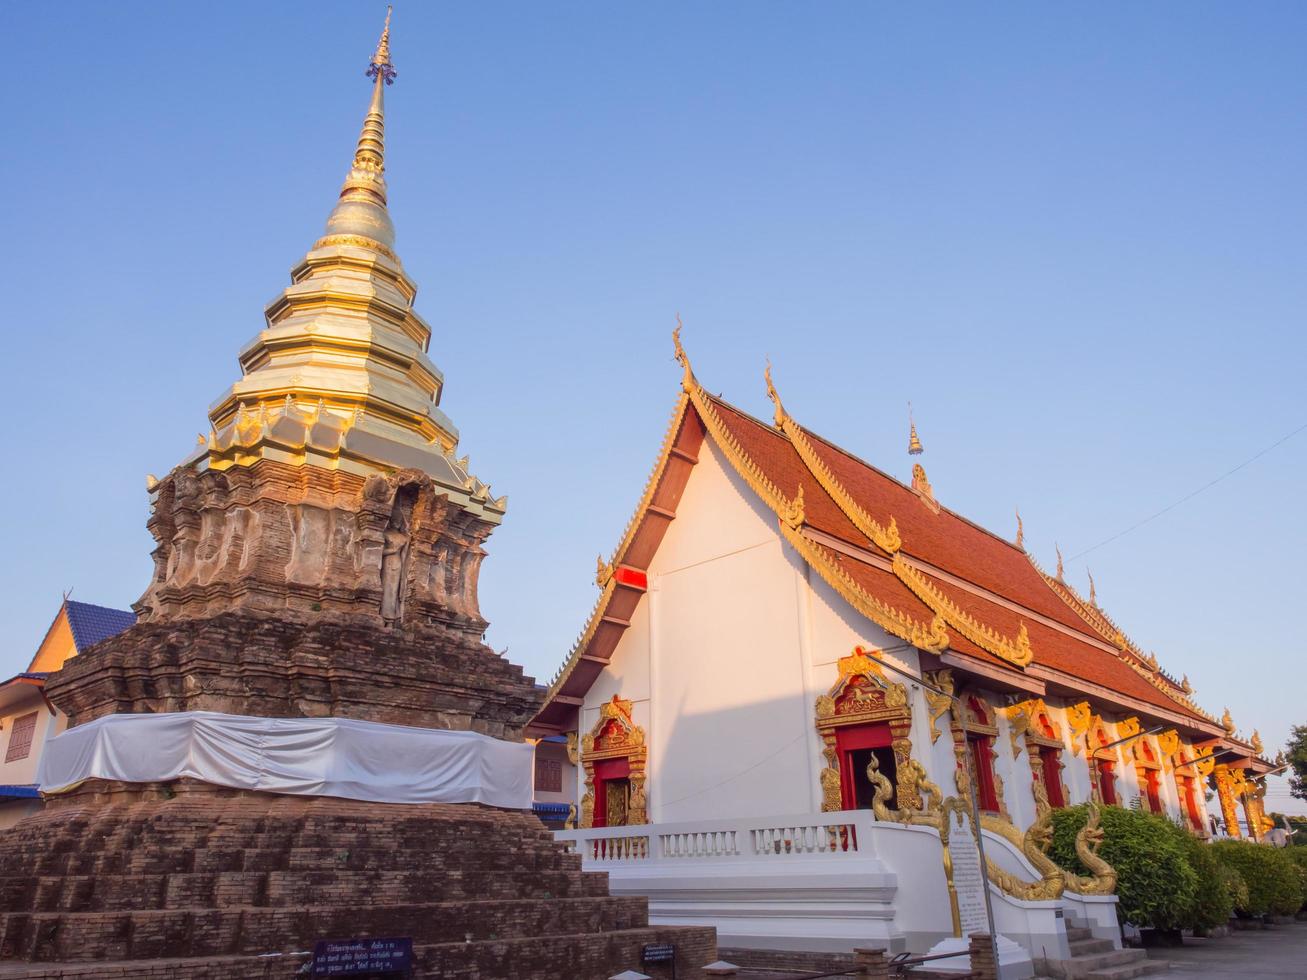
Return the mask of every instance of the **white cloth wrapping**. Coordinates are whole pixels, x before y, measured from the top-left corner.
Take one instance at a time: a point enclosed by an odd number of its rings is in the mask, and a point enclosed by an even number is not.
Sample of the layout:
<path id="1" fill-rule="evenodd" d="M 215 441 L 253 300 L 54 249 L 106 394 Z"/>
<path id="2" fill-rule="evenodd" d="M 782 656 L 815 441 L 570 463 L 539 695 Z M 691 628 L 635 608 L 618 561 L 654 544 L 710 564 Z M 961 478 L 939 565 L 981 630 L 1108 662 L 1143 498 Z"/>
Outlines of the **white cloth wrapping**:
<path id="1" fill-rule="evenodd" d="M 533 794 L 533 747 L 471 732 L 425 729 L 338 718 L 264 718 L 200 711 L 157 714 L 114 714 L 74 727 L 46 742 L 36 777 L 43 792 L 56 793 L 89 778 L 151 783 L 185 776 L 223 786 L 280 793 L 335 797 L 387 803 L 476 802 L 504 808 L 529 809 Z"/>

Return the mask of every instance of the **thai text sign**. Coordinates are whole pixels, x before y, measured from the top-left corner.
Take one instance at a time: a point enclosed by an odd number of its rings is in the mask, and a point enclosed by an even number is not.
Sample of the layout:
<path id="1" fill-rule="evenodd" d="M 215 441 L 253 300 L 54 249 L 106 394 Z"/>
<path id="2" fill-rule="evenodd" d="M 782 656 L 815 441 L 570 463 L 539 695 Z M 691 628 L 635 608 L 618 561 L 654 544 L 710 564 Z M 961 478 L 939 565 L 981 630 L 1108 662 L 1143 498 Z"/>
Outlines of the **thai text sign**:
<path id="1" fill-rule="evenodd" d="M 658 944 L 645 944 L 642 948 L 642 963 L 664 962 L 675 961 L 675 945 L 668 943 L 660 943 Z"/>
<path id="2" fill-rule="evenodd" d="M 951 821 L 948 837 L 948 849 L 951 862 L 953 884 L 956 894 L 962 935 L 967 936 L 975 932 L 988 932 L 984 891 L 986 884 L 981 867 L 977 844 L 969 816 L 957 812 L 955 823 L 953 814 L 946 813 L 944 819 Z"/>
<path id="3" fill-rule="evenodd" d="M 388 938 L 333 941 L 320 941 L 316 946 L 312 962 L 312 976 L 317 977 L 343 977 L 382 973 L 396 973 L 407 975 L 412 967 L 412 940 L 408 938 Z"/>

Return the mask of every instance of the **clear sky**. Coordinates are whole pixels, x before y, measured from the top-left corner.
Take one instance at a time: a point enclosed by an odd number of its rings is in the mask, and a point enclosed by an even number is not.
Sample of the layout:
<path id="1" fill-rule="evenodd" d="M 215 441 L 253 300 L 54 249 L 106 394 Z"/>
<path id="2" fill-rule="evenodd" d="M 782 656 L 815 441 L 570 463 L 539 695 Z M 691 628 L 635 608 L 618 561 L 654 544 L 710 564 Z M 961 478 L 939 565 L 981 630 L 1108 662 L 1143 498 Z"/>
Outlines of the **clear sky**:
<path id="1" fill-rule="evenodd" d="M 1072 557 L 1203 486 L 1307 422 L 1303 380 L 1307 299 L 1307 6 L 1263 4 L 479 3 L 405 3 L 395 11 L 392 48 L 400 78 L 388 94 L 388 178 L 401 258 L 422 289 L 417 306 L 433 325 L 432 356 L 448 378 L 444 401 L 477 473 L 511 498 L 507 520 L 491 539 L 480 591 L 493 645 L 543 679 L 560 663 L 592 606 L 594 556 L 613 548 L 641 490 L 679 387 L 668 334 L 679 309 L 696 371 L 710 389 L 765 415 L 762 367 L 769 354 L 787 406 L 802 422 L 905 478 L 906 401 L 912 400 L 934 491 L 946 505 L 1009 535 L 1020 505 L 1029 548 L 1050 568 L 1055 540 Z M 5 3 L 0 16 L 9 69 L 0 96 L 6 126 L 0 230 L 6 396 L 0 505 L 0 673 L 22 670 L 69 587 L 77 599 L 125 607 L 142 593 L 150 567 L 145 473 L 165 474 L 207 429 L 206 407 L 239 373 L 234 357 L 319 231 L 345 174 L 369 92 L 363 73 L 384 13 L 384 3 Z M 1302 694 L 1305 432 L 1188 502 L 1066 567 L 1082 588 L 1088 564 L 1104 606 L 1175 674 L 1188 673 L 1205 705 L 1262 732 L 1271 754 L 1307 712 Z"/>

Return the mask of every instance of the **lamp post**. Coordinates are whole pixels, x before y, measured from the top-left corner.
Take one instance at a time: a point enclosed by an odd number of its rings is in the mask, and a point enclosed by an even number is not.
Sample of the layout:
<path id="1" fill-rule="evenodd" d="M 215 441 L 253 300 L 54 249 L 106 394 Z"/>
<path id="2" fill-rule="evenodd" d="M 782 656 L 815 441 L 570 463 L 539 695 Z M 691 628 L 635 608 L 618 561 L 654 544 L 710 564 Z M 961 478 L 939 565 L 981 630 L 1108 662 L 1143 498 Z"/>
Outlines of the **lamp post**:
<path id="1" fill-rule="evenodd" d="M 977 793 L 975 784 L 979 778 L 969 778 L 968 796 L 971 804 L 974 836 L 978 853 L 983 895 L 989 933 L 996 963 L 998 958 L 998 949 L 987 864 L 983 841 L 983 833 Z M 949 698 L 950 712 L 954 725 L 960 725 L 957 714 L 961 701 L 955 695 L 930 684 L 923 679 L 890 663 L 882 658 L 877 663 L 925 689 Z M 949 819 L 947 812 L 943 819 Z"/>

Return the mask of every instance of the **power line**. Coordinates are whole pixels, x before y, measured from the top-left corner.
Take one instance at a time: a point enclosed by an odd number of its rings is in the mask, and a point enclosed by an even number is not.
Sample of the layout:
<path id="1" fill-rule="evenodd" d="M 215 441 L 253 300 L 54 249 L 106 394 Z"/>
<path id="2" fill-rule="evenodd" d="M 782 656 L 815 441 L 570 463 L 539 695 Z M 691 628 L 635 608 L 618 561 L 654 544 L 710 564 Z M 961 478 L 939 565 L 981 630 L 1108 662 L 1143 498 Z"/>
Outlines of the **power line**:
<path id="1" fill-rule="evenodd" d="M 1169 505 L 1120 532 L 1070 557 L 1067 561 L 1074 561 L 1124 536 L 1162 516 L 1221 482 L 1270 452 L 1300 433 L 1307 429 L 1306 422 L 1275 442 L 1209 482 Z"/>

